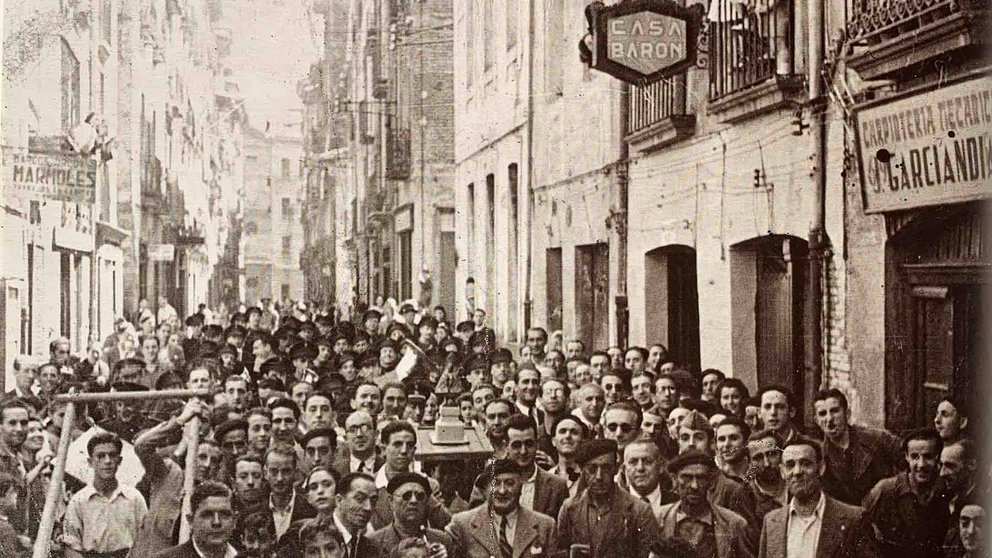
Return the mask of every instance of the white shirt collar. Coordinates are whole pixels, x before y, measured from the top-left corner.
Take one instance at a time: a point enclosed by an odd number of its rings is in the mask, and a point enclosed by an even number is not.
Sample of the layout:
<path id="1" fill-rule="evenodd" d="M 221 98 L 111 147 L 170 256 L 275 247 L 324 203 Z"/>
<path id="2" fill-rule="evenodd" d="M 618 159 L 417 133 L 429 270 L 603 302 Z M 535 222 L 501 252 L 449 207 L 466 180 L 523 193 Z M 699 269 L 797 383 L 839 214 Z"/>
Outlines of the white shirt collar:
<path id="1" fill-rule="evenodd" d="M 337 529 L 341 533 L 345 547 L 349 544 L 353 536 L 347 528 L 343 524 L 340 520 L 338 516 L 337 511 L 332 513 L 333 520 Z"/>
<path id="2" fill-rule="evenodd" d="M 654 506 L 660 502 L 661 496 L 660 483 L 653 491 L 646 495 L 646 497 L 650 503 Z M 641 499 L 642 495 L 631 485 L 629 487 L 629 491 L 631 495 L 638 499 Z"/>
<path id="3" fill-rule="evenodd" d="M 365 464 L 365 472 L 370 474 L 374 469 L 374 465 L 376 457 L 375 451 L 366 460 L 362 460 L 356 457 L 352 454 L 350 454 L 350 466 L 352 470 L 357 470 L 358 466 L 363 463 Z"/>
<path id="4" fill-rule="evenodd" d="M 822 518 L 825 505 L 825 497 L 823 492 L 821 491 L 816 507 L 815 506 L 813 516 L 816 518 Z M 798 515 L 798 512 L 795 505 L 795 496 L 789 500 L 789 516 Z"/>
<path id="5" fill-rule="evenodd" d="M 389 480 L 387 477 L 385 472 L 387 465 L 384 463 L 374 475 L 375 483 L 377 489 L 385 488 L 388 484 Z M 414 461 L 408 469 L 410 472 L 422 473 L 422 464 L 418 461 Z"/>
<path id="6" fill-rule="evenodd" d="M 270 493 L 269 502 L 269 506 L 270 510 L 274 511 L 282 511 L 290 513 L 293 511 L 295 502 L 295 488 L 291 495 L 291 497 L 286 507 L 280 510 L 277 509 Z"/>

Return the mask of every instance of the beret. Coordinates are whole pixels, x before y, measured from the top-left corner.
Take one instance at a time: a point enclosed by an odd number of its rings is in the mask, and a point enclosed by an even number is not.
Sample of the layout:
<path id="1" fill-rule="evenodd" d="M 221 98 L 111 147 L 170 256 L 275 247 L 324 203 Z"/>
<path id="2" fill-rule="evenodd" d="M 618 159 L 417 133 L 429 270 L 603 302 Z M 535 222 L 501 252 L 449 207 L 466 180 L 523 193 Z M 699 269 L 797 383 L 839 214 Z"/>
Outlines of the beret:
<path id="1" fill-rule="evenodd" d="M 247 329 L 241 326 L 237 325 L 231 325 L 225 332 L 225 337 L 236 336 L 245 337 L 247 334 Z"/>
<path id="2" fill-rule="evenodd" d="M 170 386 L 183 386 L 183 381 L 179 376 L 171 372 L 166 372 L 158 376 L 155 382 L 155 390 L 163 390 Z M 121 392 L 125 390 L 117 390 Z"/>
<path id="3" fill-rule="evenodd" d="M 381 341 L 378 346 L 376 350 L 380 351 L 384 348 L 391 348 L 395 351 L 399 350 L 397 344 L 392 339 L 386 338 Z"/>
<path id="4" fill-rule="evenodd" d="M 684 468 L 693 465 L 705 465 L 715 470 L 716 465 L 713 457 L 696 449 L 690 449 L 673 458 L 668 463 L 667 468 L 670 474 L 675 475 Z"/>
<path id="5" fill-rule="evenodd" d="M 696 410 L 692 410 L 682 418 L 678 425 L 679 429 L 683 427 L 693 430 L 712 432 L 713 429 L 709 422 L 704 414 Z"/>
<path id="6" fill-rule="evenodd" d="M 298 343 L 289 350 L 289 355 L 292 360 L 300 359 L 311 360 L 317 356 L 317 351 L 314 345 L 306 343 Z"/>
<path id="7" fill-rule="evenodd" d="M 203 334 L 208 337 L 218 337 L 223 336 L 224 331 L 223 327 L 217 324 L 210 324 L 203 327 Z"/>
<path id="8" fill-rule="evenodd" d="M 415 483 L 421 486 L 428 496 L 432 493 L 431 487 L 427 477 L 417 473 L 411 472 L 404 472 L 393 477 L 388 483 L 386 487 L 387 493 L 391 495 L 403 485 L 409 483 Z"/>
<path id="9" fill-rule="evenodd" d="M 316 346 L 333 347 L 334 340 L 326 336 L 318 336 L 312 341 Z"/>
<path id="10" fill-rule="evenodd" d="M 184 322 L 186 326 L 194 327 L 203 325 L 205 320 L 204 316 L 201 314 L 194 314 L 187 317 Z"/>
<path id="11" fill-rule="evenodd" d="M 408 303 L 405 303 L 400 306 L 399 313 L 401 314 L 409 312 L 415 312 L 416 310 L 413 305 Z"/>
<path id="12" fill-rule="evenodd" d="M 478 353 L 470 356 L 466 361 L 463 368 L 468 371 L 479 369 L 484 369 L 488 371 L 490 367 L 490 359 L 484 354 L 478 354 Z"/>
<path id="13" fill-rule="evenodd" d="M 574 455 L 574 459 L 578 465 L 584 465 L 588 462 L 601 456 L 609 454 L 618 455 L 618 446 L 616 440 L 600 439 L 586 440 L 579 446 Z"/>
<path id="14" fill-rule="evenodd" d="M 229 344 L 225 343 L 220 347 L 218 351 L 217 350 L 218 355 L 230 354 L 236 356 L 237 356 L 237 349 L 233 346 Z"/>

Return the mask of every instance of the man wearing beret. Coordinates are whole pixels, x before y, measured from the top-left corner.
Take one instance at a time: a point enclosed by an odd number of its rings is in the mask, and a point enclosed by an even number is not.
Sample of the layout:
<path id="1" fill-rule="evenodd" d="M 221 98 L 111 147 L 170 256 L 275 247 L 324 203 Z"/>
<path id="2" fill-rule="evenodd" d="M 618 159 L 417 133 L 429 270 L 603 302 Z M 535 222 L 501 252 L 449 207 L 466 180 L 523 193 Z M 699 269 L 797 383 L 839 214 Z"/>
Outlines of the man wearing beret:
<path id="1" fill-rule="evenodd" d="M 557 546 L 555 521 L 551 517 L 526 509 L 520 505 L 520 498 L 525 477 L 524 473 L 516 462 L 506 459 L 499 459 L 489 465 L 483 475 L 486 482 L 486 503 L 475 508 L 455 514 L 447 528 L 465 558 L 513 558 L 526 557 L 537 558 L 551 554 Z"/>
<path id="2" fill-rule="evenodd" d="M 444 531 L 428 527 L 428 504 L 432 491 L 428 478 L 415 472 L 405 472 L 394 476 L 389 482 L 386 488 L 392 511 L 392 522 L 371 534 L 368 539 L 382 549 L 394 549 L 405 538 L 424 538 L 433 550 L 428 558 L 445 558 L 456 555 L 455 542 L 452 536 Z"/>
<path id="3" fill-rule="evenodd" d="M 204 323 L 204 315 L 196 313 L 190 316 L 185 319 L 186 335 L 181 344 L 184 355 L 191 360 L 196 353 L 198 345 L 201 339 L 201 334 Z"/>
<path id="4" fill-rule="evenodd" d="M 617 486 L 615 478 L 620 467 L 617 444 L 615 440 L 596 439 L 583 442 L 573 457 L 582 470 L 582 482 L 587 488 L 577 496 L 566 501 L 558 515 L 558 549 L 566 553 L 575 550 L 584 550 L 590 558 L 607 558 L 618 557 L 631 558 L 648 556 L 650 548 L 663 542 L 661 529 L 649 505 Z"/>
<path id="5" fill-rule="evenodd" d="M 754 558 L 755 550 L 749 539 L 747 523 L 743 517 L 726 508 L 710 503 L 707 494 L 718 471 L 712 456 L 693 448 L 683 452 L 668 463 L 668 470 L 674 480 L 675 489 L 680 501 L 662 506 L 657 515 L 657 521 L 661 526 L 666 545 L 674 544 L 691 547 L 696 557 L 703 558 Z"/>

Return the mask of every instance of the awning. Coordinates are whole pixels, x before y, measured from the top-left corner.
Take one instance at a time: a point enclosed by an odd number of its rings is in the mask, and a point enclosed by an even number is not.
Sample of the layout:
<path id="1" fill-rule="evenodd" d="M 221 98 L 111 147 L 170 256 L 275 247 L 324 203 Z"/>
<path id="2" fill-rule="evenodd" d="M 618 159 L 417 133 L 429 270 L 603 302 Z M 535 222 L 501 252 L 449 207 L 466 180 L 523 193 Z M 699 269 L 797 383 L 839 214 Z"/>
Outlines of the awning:
<path id="1" fill-rule="evenodd" d="M 124 243 L 131 235 L 130 231 L 118 227 L 109 223 L 103 221 L 97 220 L 96 225 L 96 246 L 109 244 L 121 247 Z"/>

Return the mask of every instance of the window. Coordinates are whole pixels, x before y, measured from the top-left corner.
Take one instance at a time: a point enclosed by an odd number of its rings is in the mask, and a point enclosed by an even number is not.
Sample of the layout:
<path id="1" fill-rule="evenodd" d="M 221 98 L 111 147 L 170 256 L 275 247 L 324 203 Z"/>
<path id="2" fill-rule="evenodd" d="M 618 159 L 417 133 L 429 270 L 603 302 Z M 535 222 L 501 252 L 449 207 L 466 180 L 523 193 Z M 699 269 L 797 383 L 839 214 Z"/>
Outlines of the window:
<path id="1" fill-rule="evenodd" d="M 412 285 L 413 281 L 412 270 L 412 230 L 409 230 L 399 233 L 399 245 L 401 264 L 400 274 L 401 273 L 399 290 L 402 299 L 407 299 L 412 297 Z"/>
<path id="2" fill-rule="evenodd" d="M 789 39 L 792 22 L 791 3 L 786 0 L 768 3 L 767 7 L 760 9 L 750 9 L 745 4 L 729 0 L 715 0 L 710 7 L 710 98 L 714 99 L 759 84 L 776 75 L 788 75 L 793 73 L 793 64 Z"/>
<path id="3" fill-rule="evenodd" d="M 280 288 L 281 298 L 283 302 L 289 301 L 290 296 L 290 285 L 286 283 L 282 283 Z"/>
<path id="4" fill-rule="evenodd" d="M 282 257 L 285 259 L 290 259 L 291 257 L 292 241 L 291 236 L 286 235 L 282 239 Z"/>
<path id="5" fill-rule="evenodd" d="M 483 22 L 484 40 L 483 51 L 484 63 L 484 72 L 488 71 L 493 65 L 495 56 L 495 41 L 494 0 L 483 0 L 484 4 Z"/>
<path id="6" fill-rule="evenodd" d="M 246 234 L 251 235 L 257 234 L 258 230 L 257 224 L 252 221 L 248 221 L 245 226 L 245 230 Z"/>
<path id="7" fill-rule="evenodd" d="M 81 95 L 80 82 L 80 66 L 79 61 L 64 38 L 61 42 L 61 105 L 62 110 L 61 119 L 62 129 L 68 132 L 80 121 L 80 99 Z"/>
<path id="8" fill-rule="evenodd" d="M 518 14 L 520 3 L 511 1 L 506 3 L 506 48 L 509 50 L 516 46 L 518 38 Z"/>
<path id="9" fill-rule="evenodd" d="M 470 88 L 473 82 L 475 66 L 475 4 L 476 0 L 466 0 L 465 48 L 466 58 L 465 64 L 466 80 L 466 86 Z"/>
<path id="10" fill-rule="evenodd" d="M 649 127 L 661 121 L 673 116 L 686 114 L 686 106 L 685 71 L 675 76 L 644 86 L 631 86 L 629 98 L 629 131 L 636 132 Z"/>
<path id="11" fill-rule="evenodd" d="M 101 37 L 104 42 L 112 47 L 112 11 L 111 0 L 101 0 L 100 7 L 100 15 Z"/>
<path id="12" fill-rule="evenodd" d="M 290 172 L 291 170 L 290 161 L 288 158 L 284 158 L 281 160 L 282 178 L 286 179 L 290 178 Z"/>
<path id="13" fill-rule="evenodd" d="M 281 198 L 281 214 L 284 219 L 289 219 L 292 215 L 293 212 L 291 200 L 290 198 Z"/>
<path id="14" fill-rule="evenodd" d="M 473 263 L 473 256 L 476 250 L 475 207 L 474 183 L 470 183 L 467 188 L 466 227 L 468 231 L 468 252 L 467 256 L 469 273 L 471 275 L 474 269 Z"/>

